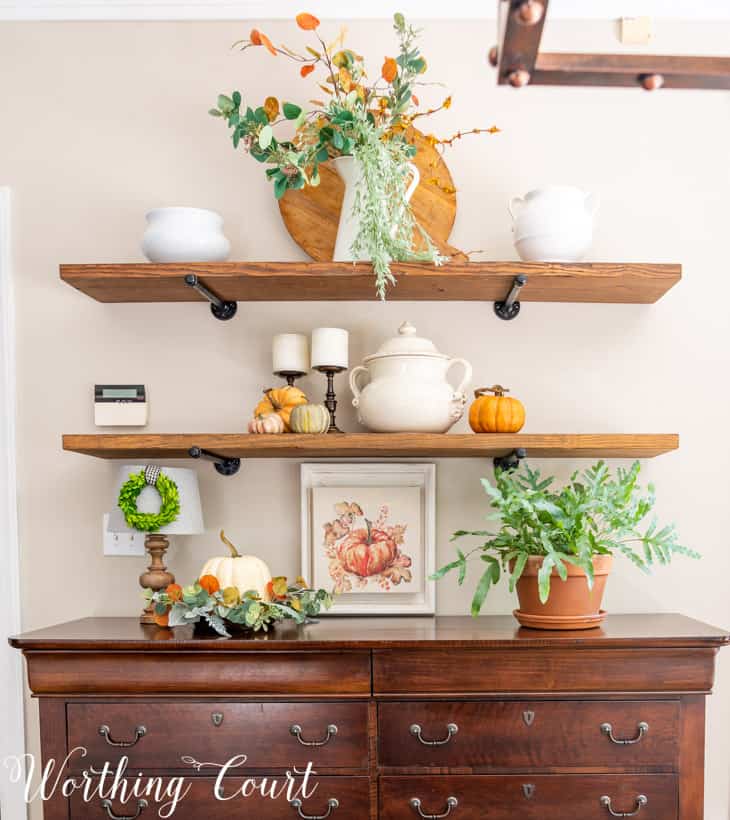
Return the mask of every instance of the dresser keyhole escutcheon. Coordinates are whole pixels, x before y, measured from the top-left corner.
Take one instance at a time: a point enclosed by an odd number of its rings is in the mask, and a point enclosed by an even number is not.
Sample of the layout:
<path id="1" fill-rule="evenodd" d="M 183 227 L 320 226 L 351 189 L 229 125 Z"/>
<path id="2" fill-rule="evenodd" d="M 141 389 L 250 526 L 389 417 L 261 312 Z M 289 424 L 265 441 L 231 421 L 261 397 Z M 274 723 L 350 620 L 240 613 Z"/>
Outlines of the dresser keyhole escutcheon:
<path id="1" fill-rule="evenodd" d="M 529 800 L 533 798 L 534 794 L 535 794 L 536 788 L 535 784 L 531 783 L 522 784 L 522 790 L 525 798 Z"/>
<path id="2" fill-rule="evenodd" d="M 211 721 L 215 727 L 220 727 L 224 719 L 223 713 L 219 712 L 215 712 L 211 714 Z"/>
<path id="3" fill-rule="evenodd" d="M 522 714 L 523 721 L 527 727 L 531 727 L 534 721 L 535 717 L 535 712 L 531 710 L 525 710 Z"/>

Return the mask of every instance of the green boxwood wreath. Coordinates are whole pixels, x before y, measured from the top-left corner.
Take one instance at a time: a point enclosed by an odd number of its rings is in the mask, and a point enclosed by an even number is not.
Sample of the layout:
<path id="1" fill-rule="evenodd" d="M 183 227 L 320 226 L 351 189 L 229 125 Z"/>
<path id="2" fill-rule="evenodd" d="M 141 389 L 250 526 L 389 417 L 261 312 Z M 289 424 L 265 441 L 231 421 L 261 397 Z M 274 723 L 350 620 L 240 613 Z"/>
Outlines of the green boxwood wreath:
<path id="1" fill-rule="evenodd" d="M 137 498 L 148 483 L 144 469 L 138 473 L 132 474 L 120 489 L 118 504 L 124 514 L 127 525 L 134 529 L 144 532 L 154 532 L 174 521 L 178 517 L 180 510 L 178 485 L 161 471 L 155 483 L 148 486 L 155 486 L 160 496 L 161 504 L 159 513 L 140 513 L 137 508 Z"/>

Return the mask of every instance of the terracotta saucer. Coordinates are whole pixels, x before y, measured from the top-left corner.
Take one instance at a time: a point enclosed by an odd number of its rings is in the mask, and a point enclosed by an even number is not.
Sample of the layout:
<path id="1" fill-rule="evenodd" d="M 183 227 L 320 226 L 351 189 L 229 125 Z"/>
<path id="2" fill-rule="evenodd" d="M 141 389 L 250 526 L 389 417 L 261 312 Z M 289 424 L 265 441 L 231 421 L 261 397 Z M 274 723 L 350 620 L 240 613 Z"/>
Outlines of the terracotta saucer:
<path id="1" fill-rule="evenodd" d="M 571 630 L 590 629 L 599 627 L 607 615 L 606 610 L 600 610 L 598 614 L 578 616 L 552 616 L 523 613 L 519 610 L 514 610 L 513 615 L 523 627 L 547 630 Z"/>

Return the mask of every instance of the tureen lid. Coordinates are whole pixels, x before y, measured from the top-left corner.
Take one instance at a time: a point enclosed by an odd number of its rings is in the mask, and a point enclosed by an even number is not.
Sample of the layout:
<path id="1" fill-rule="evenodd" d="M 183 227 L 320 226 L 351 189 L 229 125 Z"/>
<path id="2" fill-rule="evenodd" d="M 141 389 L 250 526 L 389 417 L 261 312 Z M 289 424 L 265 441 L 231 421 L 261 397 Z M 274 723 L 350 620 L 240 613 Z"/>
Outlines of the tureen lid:
<path id="1" fill-rule="evenodd" d="M 364 361 L 370 360 L 384 356 L 399 355 L 415 355 L 448 358 L 439 352 L 430 340 L 416 335 L 416 329 L 410 322 L 406 321 L 399 327 L 398 335 L 384 342 L 378 349 L 376 353 L 366 357 Z"/>

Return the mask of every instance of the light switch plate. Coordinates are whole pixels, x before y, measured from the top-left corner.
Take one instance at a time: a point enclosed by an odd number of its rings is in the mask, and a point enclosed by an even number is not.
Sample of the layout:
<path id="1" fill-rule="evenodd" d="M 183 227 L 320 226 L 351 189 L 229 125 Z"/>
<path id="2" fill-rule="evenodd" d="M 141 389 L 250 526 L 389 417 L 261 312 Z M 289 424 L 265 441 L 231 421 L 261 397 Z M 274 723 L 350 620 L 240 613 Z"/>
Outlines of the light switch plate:
<path id="1" fill-rule="evenodd" d="M 620 21 L 620 33 L 619 38 L 621 43 L 625 45 L 648 45 L 651 39 L 652 33 L 652 19 L 649 17 L 623 17 Z"/>
<path id="2" fill-rule="evenodd" d="M 145 553 L 144 543 L 146 534 L 141 532 L 121 533 L 108 532 L 109 513 L 103 515 L 103 554 L 106 556 L 144 557 Z"/>

